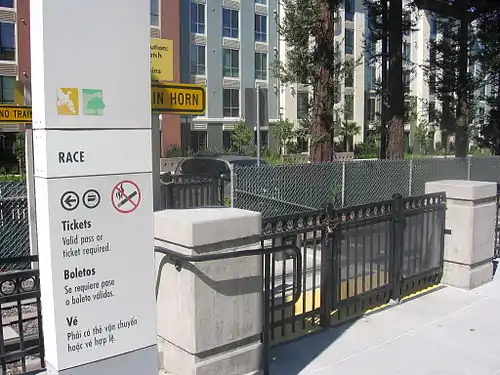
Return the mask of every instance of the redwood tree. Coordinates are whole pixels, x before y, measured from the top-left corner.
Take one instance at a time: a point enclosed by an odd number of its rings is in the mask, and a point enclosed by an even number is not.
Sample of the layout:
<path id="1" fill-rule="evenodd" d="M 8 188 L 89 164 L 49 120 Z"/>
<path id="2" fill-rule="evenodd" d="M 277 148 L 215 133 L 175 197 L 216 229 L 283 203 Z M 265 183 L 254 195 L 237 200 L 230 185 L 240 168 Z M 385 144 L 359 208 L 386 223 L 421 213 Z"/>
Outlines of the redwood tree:
<path id="1" fill-rule="evenodd" d="M 275 74 L 280 80 L 282 84 L 302 83 L 311 87 L 313 92 L 310 104 L 311 119 L 311 161 L 316 162 L 333 161 L 333 134 L 335 126 L 335 106 L 340 90 L 342 80 L 346 73 L 353 68 L 355 62 L 350 60 L 342 61 L 341 47 L 343 43 L 335 40 L 335 31 L 336 17 L 342 0 L 282 0 L 282 9 L 284 13 L 280 20 L 278 28 L 281 40 L 285 42 L 287 46 L 285 61 L 276 61 L 274 67 Z"/>

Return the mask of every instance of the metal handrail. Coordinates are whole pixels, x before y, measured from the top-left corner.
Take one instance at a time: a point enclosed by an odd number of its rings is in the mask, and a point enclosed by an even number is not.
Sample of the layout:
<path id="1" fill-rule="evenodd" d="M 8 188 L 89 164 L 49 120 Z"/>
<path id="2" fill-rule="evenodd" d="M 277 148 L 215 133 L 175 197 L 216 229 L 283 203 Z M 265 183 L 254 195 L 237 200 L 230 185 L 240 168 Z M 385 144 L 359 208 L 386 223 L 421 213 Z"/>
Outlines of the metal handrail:
<path id="1" fill-rule="evenodd" d="M 279 309 L 289 305 L 293 305 L 300 299 L 302 287 L 302 258 L 300 248 L 295 245 L 283 245 L 275 247 L 252 249 L 232 252 L 214 253 L 198 255 L 185 255 L 161 246 L 155 246 L 155 252 L 170 256 L 178 272 L 182 271 L 182 262 L 202 262 L 218 260 L 231 259 L 259 255 L 273 254 L 290 250 L 294 252 L 296 260 L 296 266 L 293 274 L 296 275 L 296 279 L 295 283 L 296 287 L 293 293 L 292 300 L 282 304 L 274 306 L 274 309 Z M 162 239 L 155 238 L 157 241 L 164 242 Z"/>
<path id="2" fill-rule="evenodd" d="M 179 273 L 182 269 L 182 262 L 202 262 L 237 258 L 260 255 L 268 255 L 289 250 L 293 251 L 296 259 L 294 275 L 296 275 L 295 290 L 293 290 L 293 295 L 292 300 L 274 307 L 274 309 L 278 308 L 282 308 L 290 304 L 295 305 L 301 296 L 302 284 L 302 255 L 299 247 L 295 245 L 283 245 L 275 247 L 253 249 L 231 252 L 216 253 L 197 255 L 185 255 L 161 246 L 155 246 L 155 252 L 169 256 Z M 262 342 L 263 348 L 263 371 L 264 375 L 269 375 L 270 373 L 268 356 L 270 344 L 270 324 L 269 320 L 271 312 L 270 305 L 271 298 L 269 293 L 268 286 L 264 282 L 264 301 Z M 264 273 L 264 280 L 269 272 L 269 265 L 264 262 L 264 267 L 267 269 Z M 166 244 L 166 241 L 156 238 L 155 239 Z"/>

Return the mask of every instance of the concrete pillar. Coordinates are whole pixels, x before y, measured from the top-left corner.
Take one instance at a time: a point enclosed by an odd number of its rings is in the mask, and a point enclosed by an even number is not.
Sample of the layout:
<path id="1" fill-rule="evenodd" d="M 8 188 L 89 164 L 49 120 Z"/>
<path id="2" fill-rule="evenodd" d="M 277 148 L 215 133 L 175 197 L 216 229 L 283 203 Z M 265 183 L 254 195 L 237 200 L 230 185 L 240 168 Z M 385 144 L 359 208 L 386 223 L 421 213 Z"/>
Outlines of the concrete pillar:
<path id="1" fill-rule="evenodd" d="M 262 300 L 263 282 L 261 255 L 201 262 L 182 262 L 181 267 L 176 267 L 170 256 L 158 254 L 156 258 L 158 272 L 157 289 L 158 333 L 164 368 L 170 375 L 233 375 L 256 374 L 260 372 L 262 351 L 260 337 L 262 330 Z M 155 213 L 154 230 L 156 245 L 186 255 L 214 254 L 260 248 L 261 213 L 232 208 L 204 208 L 198 209 L 160 211 Z"/>
<path id="2" fill-rule="evenodd" d="M 492 258 L 494 253 L 496 206 L 496 196 L 497 188 L 496 183 L 458 180 L 426 182 L 426 193 L 445 192 L 447 197 L 446 228 L 451 232 L 445 236 L 444 270 L 443 283 L 466 289 L 471 289 L 491 281 L 493 276 Z"/>

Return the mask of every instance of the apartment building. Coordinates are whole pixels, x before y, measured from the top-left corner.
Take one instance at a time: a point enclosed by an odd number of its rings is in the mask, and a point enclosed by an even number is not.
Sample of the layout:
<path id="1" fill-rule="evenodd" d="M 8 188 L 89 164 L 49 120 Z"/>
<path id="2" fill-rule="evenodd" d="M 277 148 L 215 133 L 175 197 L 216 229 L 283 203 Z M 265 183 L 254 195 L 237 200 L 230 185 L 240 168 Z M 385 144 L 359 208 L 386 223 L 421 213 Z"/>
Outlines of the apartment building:
<path id="1" fill-rule="evenodd" d="M 278 82 L 269 69 L 273 59 L 278 57 L 277 21 L 278 19 L 278 0 L 193 0 L 181 2 L 180 19 L 190 21 L 182 23 L 180 40 L 181 48 L 181 81 L 206 85 L 208 106 L 205 116 L 184 118 L 184 124 L 189 127 L 189 145 L 194 151 L 205 148 L 228 149 L 231 145 L 231 133 L 235 123 L 245 119 L 245 89 L 258 87 L 268 90 L 267 102 L 269 119 L 271 123 L 277 119 L 280 100 Z M 267 148 L 272 148 L 275 143 L 267 125 L 261 128 L 261 144 Z"/>
<path id="2" fill-rule="evenodd" d="M 14 0 L 0 0 L 0 104 L 10 104 L 14 103 L 15 89 L 15 82 L 18 75 L 18 56 L 16 22 L 17 18 L 16 11 L 16 5 Z M 14 125 L 3 125 L 0 129 L 0 154 L 10 154 L 12 151 L 16 133 L 18 128 Z"/>

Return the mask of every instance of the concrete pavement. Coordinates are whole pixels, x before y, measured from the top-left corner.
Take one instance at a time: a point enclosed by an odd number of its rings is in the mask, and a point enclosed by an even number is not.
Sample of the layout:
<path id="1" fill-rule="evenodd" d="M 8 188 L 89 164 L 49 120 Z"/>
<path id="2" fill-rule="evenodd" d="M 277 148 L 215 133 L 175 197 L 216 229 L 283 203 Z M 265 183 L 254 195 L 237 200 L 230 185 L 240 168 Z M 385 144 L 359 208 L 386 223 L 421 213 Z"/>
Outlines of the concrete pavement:
<path id="1" fill-rule="evenodd" d="M 275 347 L 271 354 L 271 375 L 329 375 L 333 374 L 354 375 L 369 373 L 373 375 L 403 374 L 408 375 L 500 375 L 500 339 L 497 334 L 500 330 L 500 275 L 496 275 L 495 281 L 471 291 L 466 291 L 450 287 L 443 288 L 393 307 L 371 314 L 345 326 L 335 328 L 305 337 L 292 343 Z"/>

